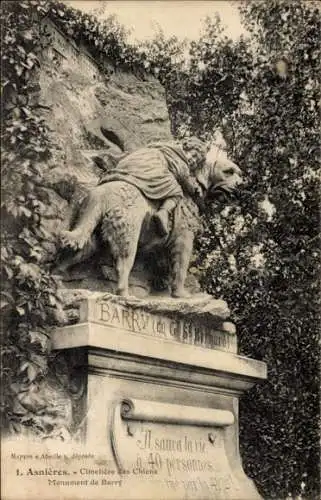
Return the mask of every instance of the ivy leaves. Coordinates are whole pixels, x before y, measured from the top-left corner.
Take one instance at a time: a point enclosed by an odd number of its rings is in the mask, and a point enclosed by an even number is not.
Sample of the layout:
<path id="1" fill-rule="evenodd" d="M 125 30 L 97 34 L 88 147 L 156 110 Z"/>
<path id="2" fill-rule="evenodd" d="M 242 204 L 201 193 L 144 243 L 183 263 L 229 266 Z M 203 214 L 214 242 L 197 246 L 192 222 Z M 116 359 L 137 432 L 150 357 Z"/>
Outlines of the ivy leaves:
<path id="1" fill-rule="evenodd" d="M 13 425 L 12 430 L 21 430 L 23 422 L 31 422 L 37 406 L 34 394 L 38 385 L 47 372 L 47 359 L 50 348 L 49 327 L 57 322 L 56 308 L 61 308 L 55 279 L 51 277 L 46 265 L 46 252 L 45 243 L 52 237 L 44 232 L 42 220 L 48 200 L 39 188 L 47 167 L 46 161 L 50 155 L 50 139 L 45 120 L 41 115 L 36 102 L 31 100 L 39 66 L 38 54 L 42 49 L 39 25 L 39 20 L 46 12 L 47 2 L 39 1 L 3 2 L 1 9 L 1 20 L 4 27 L 4 49 L 2 53 L 2 96 L 4 112 L 2 118 L 2 193 L 3 249 L 1 256 L 1 277 L 3 285 L 1 296 L 1 307 L 3 322 L 2 376 L 5 389 L 3 394 L 2 409 Z"/>
<path id="2" fill-rule="evenodd" d="M 111 15 L 100 21 L 93 15 L 85 14 L 80 11 L 68 6 L 61 2 L 50 2 L 48 14 L 51 19 L 60 27 L 65 34 L 77 42 L 83 44 L 89 51 L 100 65 L 103 71 L 105 67 L 103 62 L 107 61 L 113 63 L 114 67 L 120 67 L 129 69 L 137 74 L 141 74 L 153 72 L 153 67 L 142 57 L 141 53 L 136 46 L 129 43 L 127 39 L 129 33 L 118 21 L 115 15 Z"/>

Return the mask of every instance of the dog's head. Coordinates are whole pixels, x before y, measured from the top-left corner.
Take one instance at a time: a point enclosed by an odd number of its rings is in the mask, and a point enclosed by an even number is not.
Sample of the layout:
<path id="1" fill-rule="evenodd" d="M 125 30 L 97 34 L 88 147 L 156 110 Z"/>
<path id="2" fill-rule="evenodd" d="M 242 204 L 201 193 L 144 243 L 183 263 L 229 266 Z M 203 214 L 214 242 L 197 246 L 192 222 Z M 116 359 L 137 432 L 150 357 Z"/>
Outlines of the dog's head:
<path id="1" fill-rule="evenodd" d="M 225 196 L 231 196 L 236 193 L 236 192 L 243 183 L 242 175 L 242 171 L 235 163 L 228 159 L 225 153 L 218 148 L 214 152 L 212 151 L 208 154 L 204 168 L 197 173 L 197 179 L 206 193 L 212 197 L 218 196 L 222 194 Z"/>

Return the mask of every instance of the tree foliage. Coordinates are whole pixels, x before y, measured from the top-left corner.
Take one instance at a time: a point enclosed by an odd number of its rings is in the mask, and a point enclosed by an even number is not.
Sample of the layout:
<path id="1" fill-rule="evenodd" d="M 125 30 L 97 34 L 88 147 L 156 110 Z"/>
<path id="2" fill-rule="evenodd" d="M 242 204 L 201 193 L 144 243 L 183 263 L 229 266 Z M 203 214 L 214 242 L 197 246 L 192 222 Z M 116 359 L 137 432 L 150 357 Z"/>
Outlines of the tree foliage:
<path id="1" fill-rule="evenodd" d="M 221 129 L 226 140 L 228 153 L 244 170 L 247 185 L 238 203 L 222 210 L 218 200 L 207 213 L 207 231 L 199 243 L 195 267 L 202 270 L 203 286 L 210 292 L 227 300 L 238 325 L 240 348 L 243 353 L 268 362 L 268 381 L 262 386 L 254 388 L 243 400 L 241 407 L 241 446 L 247 472 L 256 482 L 263 495 L 269 498 L 283 498 L 304 493 L 310 498 L 319 498 L 319 368 L 318 359 L 320 312 L 319 169 L 320 164 L 319 135 L 320 95 L 319 90 L 320 58 L 320 10 L 311 2 L 275 0 L 269 2 L 253 1 L 241 4 L 240 8 L 249 37 L 233 41 L 225 37 L 219 19 L 207 19 L 200 40 L 191 43 L 188 68 L 172 68 L 166 80 L 167 98 L 175 135 L 195 134 L 209 139 L 215 129 Z"/>
<path id="2" fill-rule="evenodd" d="M 129 31 L 121 25 L 114 14 L 106 15 L 104 18 L 99 20 L 94 13 L 85 13 L 65 4 L 64 2 L 48 1 L 48 15 L 64 33 L 78 44 L 82 44 L 87 48 L 98 64 L 100 63 L 103 71 L 105 60 L 113 64 L 114 68 L 119 68 L 130 71 L 143 78 L 146 73 L 149 73 L 157 75 L 158 67 L 152 59 L 148 58 L 146 52 L 140 49 L 138 45 L 129 43 L 128 39 Z"/>

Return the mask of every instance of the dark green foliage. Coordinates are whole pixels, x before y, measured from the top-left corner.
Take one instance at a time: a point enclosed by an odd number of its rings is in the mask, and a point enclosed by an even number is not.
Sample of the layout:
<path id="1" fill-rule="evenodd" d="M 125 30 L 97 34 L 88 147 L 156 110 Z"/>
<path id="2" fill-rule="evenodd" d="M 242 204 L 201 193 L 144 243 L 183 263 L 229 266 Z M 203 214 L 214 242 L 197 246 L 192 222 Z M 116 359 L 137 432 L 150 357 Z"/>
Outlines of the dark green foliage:
<path id="1" fill-rule="evenodd" d="M 41 181 L 47 169 L 46 162 L 50 156 L 50 144 L 47 127 L 39 112 L 38 104 L 33 98 L 39 61 L 38 56 L 42 48 L 41 40 L 37 18 L 45 14 L 45 2 L 39 1 L 21 2 L 3 2 L 1 6 L 1 23 L 3 27 L 2 48 L 2 160 L 1 164 L 2 186 L 1 220 L 2 226 L 1 279 L 2 284 L 1 301 L 2 333 L 1 365 L 2 371 L 2 392 L 1 409 L 4 416 L 4 427 L 11 432 L 27 432 L 31 429 L 36 432 L 36 415 L 29 406 L 22 403 L 30 400 L 29 395 L 36 392 L 38 384 L 46 374 L 49 348 L 49 327 L 57 323 L 61 310 L 55 282 L 46 268 L 46 246 L 54 237 L 47 233 L 42 223 L 42 216 L 46 209 L 48 200 L 41 188 Z"/>
<path id="2" fill-rule="evenodd" d="M 254 479 L 262 494 L 268 498 L 283 498 L 302 494 L 308 498 L 319 498 L 319 385 L 320 265 L 319 176 L 320 172 L 319 131 L 320 96 L 319 85 L 320 63 L 320 12 L 312 2 L 275 0 L 268 2 L 251 2 L 239 5 L 250 37 L 233 42 L 223 37 L 219 19 L 207 20 L 201 38 L 190 45 L 190 66 L 170 71 L 166 82 L 167 95 L 174 133 L 178 135 L 190 133 L 209 138 L 218 126 L 224 134 L 229 154 L 242 168 L 246 176 L 247 186 L 239 202 L 224 210 L 218 202 L 208 209 L 206 233 L 199 243 L 195 265 L 202 273 L 203 286 L 210 292 L 227 300 L 232 309 L 238 327 L 241 352 L 268 362 L 268 381 L 263 386 L 254 388 L 243 400 L 241 406 L 241 436 L 242 454 L 247 473 Z"/>

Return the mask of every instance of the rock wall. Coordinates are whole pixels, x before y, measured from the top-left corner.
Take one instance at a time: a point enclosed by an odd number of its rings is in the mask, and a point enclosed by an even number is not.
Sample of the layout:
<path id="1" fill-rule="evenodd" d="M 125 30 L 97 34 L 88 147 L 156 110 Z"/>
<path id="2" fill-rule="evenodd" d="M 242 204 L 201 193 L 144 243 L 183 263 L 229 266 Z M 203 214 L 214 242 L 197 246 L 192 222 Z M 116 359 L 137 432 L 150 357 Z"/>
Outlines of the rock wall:
<path id="1" fill-rule="evenodd" d="M 142 80 L 132 74 L 121 71 L 115 71 L 109 78 L 102 81 L 94 80 L 79 68 L 72 66 L 65 68 L 58 63 L 54 68 L 49 62 L 43 62 L 40 81 L 42 102 L 46 105 L 51 107 L 51 111 L 48 115 L 47 119 L 53 130 L 53 134 L 59 145 L 68 149 L 101 149 L 111 145 L 103 136 L 101 142 L 95 140 L 89 133 L 90 126 L 96 124 L 98 133 L 99 124 L 117 136 L 122 143 L 125 150 L 130 151 L 138 147 L 153 141 L 171 138 L 169 121 L 164 96 L 164 91 L 158 82 L 151 77 L 146 77 Z"/>
<path id="2" fill-rule="evenodd" d="M 107 158 L 107 166 L 112 165 L 112 155 L 116 155 L 124 151 L 130 151 L 154 141 L 171 139 L 170 126 L 163 88 L 156 79 L 149 75 L 138 75 L 113 68 L 107 62 L 101 70 L 86 53 L 65 37 L 52 23 L 46 24 L 52 36 L 52 42 L 44 52 L 39 75 L 39 83 L 36 93 L 51 131 L 52 151 L 51 167 L 43 186 L 50 201 L 50 208 L 44 216 L 47 230 L 52 234 L 56 234 L 63 228 L 69 226 L 75 206 L 79 203 L 90 187 L 96 185 L 106 166 L 92 160 L 98 156 Z M 48 246 L 48 260 L 55 260 L 58 248 L 56 243 Z"/>

